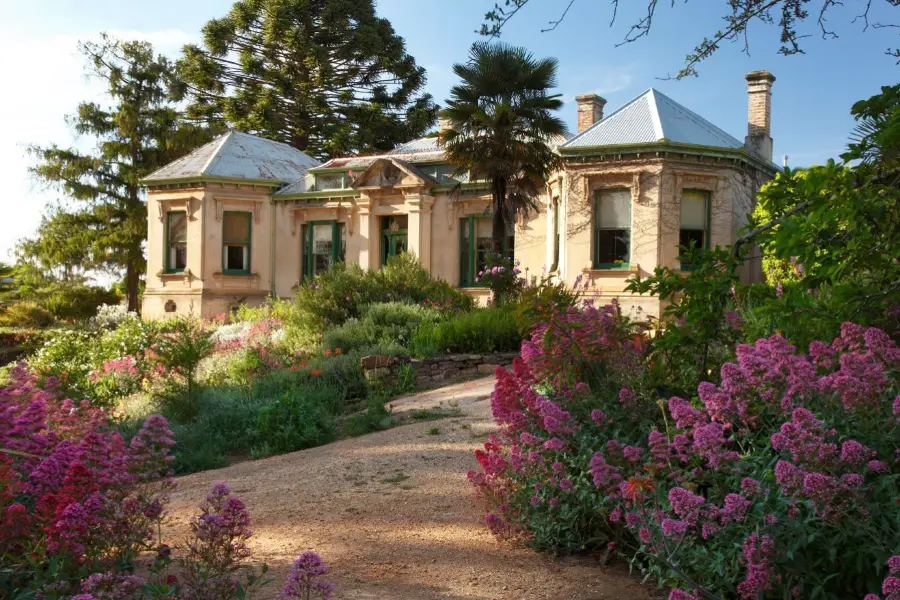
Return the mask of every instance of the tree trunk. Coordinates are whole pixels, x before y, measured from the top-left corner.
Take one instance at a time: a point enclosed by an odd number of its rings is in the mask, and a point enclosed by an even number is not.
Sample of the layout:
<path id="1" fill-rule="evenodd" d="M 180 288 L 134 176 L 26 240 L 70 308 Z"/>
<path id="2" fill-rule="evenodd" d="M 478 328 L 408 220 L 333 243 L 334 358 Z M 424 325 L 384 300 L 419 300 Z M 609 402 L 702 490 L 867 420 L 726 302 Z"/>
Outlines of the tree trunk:
<path id="1" fill-rule="evenodd" d="M 493 251 L 497 254 L 502 254 L 503 241 L 506 234 L 506 230 L 504 206 L 506 193 L 506 182 L 501 178 L 495 178 L 492 187 L 492 196 L 493 206 L 492 225 Z"/>
<path id="2" fill-rule="evenodd" d="M 127 310 L 131 312 L 139 312 L 138 299 L 139 274 L 133 261 L 129 261 L 126 270 L 126 290 L 128 306 Z"/>

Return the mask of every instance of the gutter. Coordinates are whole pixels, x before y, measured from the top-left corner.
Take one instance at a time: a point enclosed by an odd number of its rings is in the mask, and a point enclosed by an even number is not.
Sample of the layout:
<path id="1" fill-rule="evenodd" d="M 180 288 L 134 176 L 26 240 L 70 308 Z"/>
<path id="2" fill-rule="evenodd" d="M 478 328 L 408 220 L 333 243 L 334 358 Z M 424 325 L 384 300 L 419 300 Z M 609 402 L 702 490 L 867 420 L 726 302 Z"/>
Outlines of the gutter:
<path id="1" fill-rule="evenodd" d="M 658 152 L 679 153 L 724 158 L 738 158 L 774 175 L 780 170 L 774 163 L 769 164 L 744 148 L 728 148 L 672 143 L 664 139 L 656 143 L 650 144 L 615 145 L 569 148 L 559 147 L 558 151 L 563 159 L 579 157 L 618 154 L 638 154 Z"/>
<path id="2" fill-rule="evenodd" d="M 265 179 L 255 179 L 213 176 L 201 175 L 203 176 L 195 176 L 160 179 L 140 179 L 138 183 L 146 187 L 176 184 L 205 183 L 229 183 L 249 185 L 257 185 L 269 187 L 279 187 L 286 183 L 279 180 Z"/>

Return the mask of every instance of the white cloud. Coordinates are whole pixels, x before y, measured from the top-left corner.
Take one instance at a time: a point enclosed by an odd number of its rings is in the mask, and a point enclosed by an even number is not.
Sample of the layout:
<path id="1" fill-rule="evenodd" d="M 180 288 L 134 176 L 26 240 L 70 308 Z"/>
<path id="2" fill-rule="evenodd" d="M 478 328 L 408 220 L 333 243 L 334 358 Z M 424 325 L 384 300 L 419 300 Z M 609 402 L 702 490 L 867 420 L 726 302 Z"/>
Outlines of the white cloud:
<path id="1" fill-rule="evenodd" d="M 635 79 L 636 68 L 631 66 L 594 66 L 584 67 L 577 65 L 572 65 L 578 71 L 561 73 L 560 79 L 565 82 L 567 92 L 566 101 L 574 100 L 574 95 L 593 92 L 601 95 L 614 93 L 625 90 L 631 87 Z M 568 68 L 560 67 L 567 72 Z"/>
<path id="2" fill-rule="evenodd" d="M 16 240 L 34 233 L 44 207 L 59 196 L 56 192 L 46 190 L 32 180 L 27 171 L 33 160 L 25 154 L 28 144 L 46 145 L 55 143 L 61 146 L 86 145 L 88 140 L 76 140 L 64 119 L 83 101 L 96 101 L 103 103 L 104 88 L 101 82 L 85 77 L 84 60 L 77 50 L 78 41 L 97 39 L 98 33 L 62 35 L 42 37 L 22 33 L 0 26 L 0 55 L 11 57 L 5 64 L 7 80 L 11 84 L 0 96 L 0 177 L 5 185 L 0 201 L 5 223 L 0 230 L 0 261 L 8 261 Z M 175 57 L 183 44 L 196 41 L 197 36 L 178 29 L 145 32 L 124 30 L 108 30 L 111 36 L 122 39 L 137 39 L 151 42 L 159 53 Z"/>

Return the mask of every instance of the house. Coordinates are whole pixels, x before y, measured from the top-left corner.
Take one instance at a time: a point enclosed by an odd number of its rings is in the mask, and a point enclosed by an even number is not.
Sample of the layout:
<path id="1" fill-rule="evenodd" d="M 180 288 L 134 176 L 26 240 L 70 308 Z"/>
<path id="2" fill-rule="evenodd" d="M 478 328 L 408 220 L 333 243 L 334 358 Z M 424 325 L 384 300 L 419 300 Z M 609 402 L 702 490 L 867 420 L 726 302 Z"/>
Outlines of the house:
<path id="1" fill-rule="evenodd" d="M 210 315 L 226 312 L 240 303 L 259 303 L 269 296 L 289 297 L 303 279 L 344 260 L 374 269 L 399 252 L 413 252 L 429 271 L 486 302 L 489 294 L 476 280 L 491 238 L 490 195 L 486 182 L 458 180 L 433 136 L 415 140 L 384 154 L 335 158 L 323 164 L 287 145 L 232 131 L 144 178 L 148 193 L 148 273 L 142 312 L 147 319 L 174 313 Z M 678 245 L 692 242 L 707 247 L 730 244 L 747 220 L 760 186 L 775 175 L 770 132 L 771 90 L 775 78 L 764 70 L 748 74 L 748 133 L 743 143 L 659 91 L 649 89 L 604 118 L 605 101 L 594 93 L 577 96 L 578 133 L 557 147 L 564 163 L 539 200 L 540 210 L 510 225 L 504 247 L 530 275 L 549 273 L 571 284 L 579 276 L 593 280 L 596 287 L 585 292 L 603 302 L 615 297 L 625 306 L 658 317 L 659 299 L 633 296 L 623 291 L 629 276 L 650 273 L 659 265 L 686 270 L 691 266 L 678 264 Z M 751 260 L 741 268 L 744 281 L 761 281 L 759 260 Z"/>

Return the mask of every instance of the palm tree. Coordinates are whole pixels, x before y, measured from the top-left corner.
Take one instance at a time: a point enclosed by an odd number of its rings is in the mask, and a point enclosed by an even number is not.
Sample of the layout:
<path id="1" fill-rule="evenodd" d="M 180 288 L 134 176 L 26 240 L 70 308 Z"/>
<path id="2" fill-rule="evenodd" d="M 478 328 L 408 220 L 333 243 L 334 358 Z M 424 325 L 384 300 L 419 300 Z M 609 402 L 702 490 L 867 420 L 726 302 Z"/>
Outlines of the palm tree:
<path id="1" fill-rule="evenodd" d="M 554 144 L 566 134 L 565 123 L 553 113 L 563 105 L 559 94 L 549 94 L 548 90 L 556 86 L 558 61 L 554 58 L 536 60 L 527 49 L 496 43 L 476 42 L 471 48 L 468 62 L 464 64 L 454 64 L 453 71 L 462 81 L 452 88 L 446 107 L 439 115 L 450 125 L 439 133 L 439 140 L 451 163 L 461 172 L 468 172 L 469 181 L 489 181 L 491 186 L 493 219 L 492 232 L 494 251 L 500 253 L 507 222 L 513 222 L 517 212 L 536 208 L 535 199 L 560 161 Z"/>

